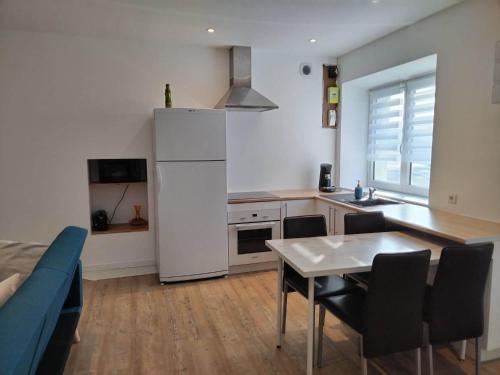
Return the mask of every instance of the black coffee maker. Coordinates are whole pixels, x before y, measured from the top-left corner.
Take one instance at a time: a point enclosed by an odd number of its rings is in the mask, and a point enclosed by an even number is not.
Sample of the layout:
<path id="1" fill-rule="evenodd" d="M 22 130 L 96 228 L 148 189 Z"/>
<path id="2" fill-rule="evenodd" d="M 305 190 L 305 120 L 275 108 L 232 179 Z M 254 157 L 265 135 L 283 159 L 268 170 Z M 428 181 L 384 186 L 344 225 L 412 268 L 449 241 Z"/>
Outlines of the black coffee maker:
<path id="1" fill-rule="evenodd" d="M 332 169 L 332 165 L 327 163 L 322 163 L 320 166 L 319 188 L 320 192 L 333 192 L 337 189 L 333 186 L 332 181 L 332 175 L 331 173 Z"/>

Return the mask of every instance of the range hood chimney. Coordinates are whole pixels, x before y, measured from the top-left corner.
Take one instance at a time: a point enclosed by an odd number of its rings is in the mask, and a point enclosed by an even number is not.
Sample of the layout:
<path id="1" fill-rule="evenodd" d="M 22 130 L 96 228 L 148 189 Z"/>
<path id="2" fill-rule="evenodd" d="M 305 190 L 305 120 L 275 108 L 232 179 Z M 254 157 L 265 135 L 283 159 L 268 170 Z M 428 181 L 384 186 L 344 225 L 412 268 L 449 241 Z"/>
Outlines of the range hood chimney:
<path id="1" fill-rule="evenodd" d="M 251 87 L 251 47 L 233 46 L 230 51 L 230 87 L 227 93 L 221 99 L 215 107 L 217 109 L 225 109 L 229 111 L 261 112 L 276 109 L 279 107 Z"/>

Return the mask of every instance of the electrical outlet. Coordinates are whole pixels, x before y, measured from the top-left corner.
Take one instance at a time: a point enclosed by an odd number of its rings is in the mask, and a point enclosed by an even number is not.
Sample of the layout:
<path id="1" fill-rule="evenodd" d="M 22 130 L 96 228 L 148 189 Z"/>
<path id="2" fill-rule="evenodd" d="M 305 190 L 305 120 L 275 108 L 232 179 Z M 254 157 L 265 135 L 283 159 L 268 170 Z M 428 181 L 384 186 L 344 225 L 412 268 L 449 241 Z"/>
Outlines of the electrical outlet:
<path id="1" fill-rule="evenodd" d="M 448 197 L 448 204 L 451 204 L 456 205 L 458 201 L 458 196 L 455 192 L 455 194 L 450 194 Z"/>

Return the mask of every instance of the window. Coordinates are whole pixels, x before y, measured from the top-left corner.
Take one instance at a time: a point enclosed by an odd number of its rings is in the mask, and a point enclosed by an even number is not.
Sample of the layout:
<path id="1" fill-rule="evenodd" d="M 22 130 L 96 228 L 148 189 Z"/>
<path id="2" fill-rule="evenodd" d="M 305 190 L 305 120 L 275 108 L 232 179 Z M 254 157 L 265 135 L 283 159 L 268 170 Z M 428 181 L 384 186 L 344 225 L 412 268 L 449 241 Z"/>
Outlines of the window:
<path id="1" fill-rule="evenodd" d="M 371 185 L 383 189 L 419 195 L 428 196 L 429 183 L 430 179 L 435 93 L 435 74 L 403 82 L 383 88 L 371 90 L 370 95 L 368 149 L 368 180 Z"/>

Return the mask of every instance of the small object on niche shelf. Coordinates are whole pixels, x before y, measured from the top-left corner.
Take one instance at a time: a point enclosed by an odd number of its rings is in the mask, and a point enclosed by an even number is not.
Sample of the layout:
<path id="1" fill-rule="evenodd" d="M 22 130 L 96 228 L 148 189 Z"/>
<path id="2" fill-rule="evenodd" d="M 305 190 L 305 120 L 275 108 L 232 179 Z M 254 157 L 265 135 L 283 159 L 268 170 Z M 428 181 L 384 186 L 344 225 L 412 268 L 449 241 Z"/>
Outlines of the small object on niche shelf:
<path id="1" fill-rule="evenodd" d="M 135 218 L 130 221 L 129 224 L 133 226 L 146 226 L 148 223 L 145 219 L 141 218 L 140 213 L 142 206 L 140 205 L 134 205 L 135 215 L 136 215 Z"/>
<path id="2" fill-rule="evenodd" d="M 109 226 L 108 225 L 108 218 L 107 214 L 105 210 L 98 210 L 92 214 L 92 229 L 96 231 L 104 231 L 108 230 Z"/>
<path id="3" fill-rule="evenodd" d="M 165 89 L 165 108 L 170 108 L 172 107 L 172 103 L 171 94 L 170 85 L 168 84 L 166 84 Z"/>
<path id="4" fill-rule="evenodd" d="M 329 126 L 334 127 L 336 124 L 336 110 L 334 109 L 330 109 L 328 113 L 329 113 L 329 120 L 328 122 Z"/>
<path id="5" fill-rule="evenodd" d="M 328 87 L 328 103 L 331 104 L 338 104 L 339 100 L 339 88 L 336 86 L 332 86 Z"/>

